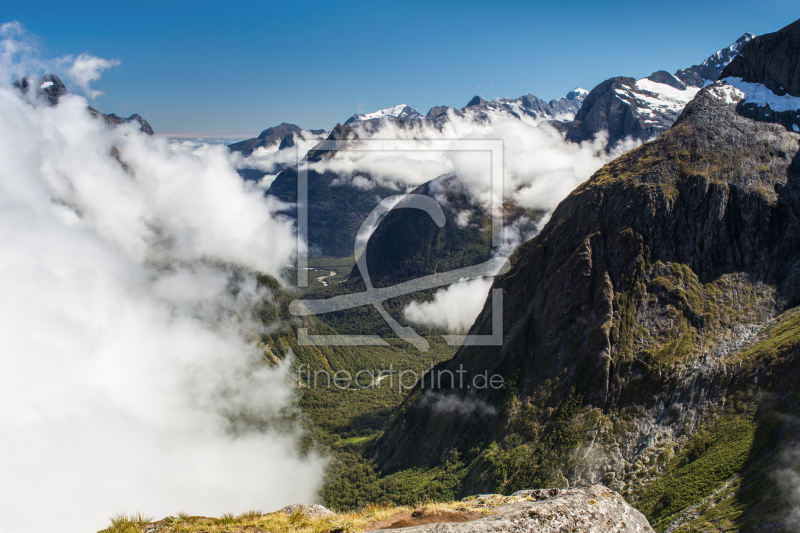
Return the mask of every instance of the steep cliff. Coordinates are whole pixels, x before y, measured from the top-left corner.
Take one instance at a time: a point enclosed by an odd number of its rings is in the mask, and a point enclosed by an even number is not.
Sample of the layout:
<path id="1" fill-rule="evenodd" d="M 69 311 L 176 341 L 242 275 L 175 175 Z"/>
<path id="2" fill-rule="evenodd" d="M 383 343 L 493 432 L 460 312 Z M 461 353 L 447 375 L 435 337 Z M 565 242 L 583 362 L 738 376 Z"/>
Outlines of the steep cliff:
<path id="1" fill-rule="evenodd" d="M 508 491 L 554 484 L 565 486 L 599 479 L 620 492 L 648 516 L 657 531 L 669 528 L 754 531 L 764 522 L 775 531 L 788 528 L 789 509 L 774 479 L 796 430 L 786 420 L 797 413 L 800 360 L 800 238 L 800 138 L 783 119 L 753 118 L 741 93 L 722 80 L 699 91 L 667 133 L 605 166 L 561 203 L 542 232 L 517 251 L 510 271 L 493 284 L 503 292 L 503 346 L 467 346 L 432 372 L 464 373 L 466 386 L 446 373 L 444 381 L 410 396 L 394 423 L 371 450 L 386 472 L 409 467 L 438 465 L 457 451 L 466 463 L 463 491 Z M 797 22 L 781 31 L 754 39 L 740 53 L 749 62 L 767 67 L 754 71 L 749 83 L 767 85 L 770 79 L 784 79 L 772 65 L 799 64 L 795 45 L 800 29 Z M 492 332 L 492 297 L 470 331 L 484 335 Z M 472 375 L 503 376 L 503 387 L 479 387 Z M 443 402 L 483 408 L 454 410 L 436 409 Z M 780 49 L 785 57 L 767 59 Z"/>

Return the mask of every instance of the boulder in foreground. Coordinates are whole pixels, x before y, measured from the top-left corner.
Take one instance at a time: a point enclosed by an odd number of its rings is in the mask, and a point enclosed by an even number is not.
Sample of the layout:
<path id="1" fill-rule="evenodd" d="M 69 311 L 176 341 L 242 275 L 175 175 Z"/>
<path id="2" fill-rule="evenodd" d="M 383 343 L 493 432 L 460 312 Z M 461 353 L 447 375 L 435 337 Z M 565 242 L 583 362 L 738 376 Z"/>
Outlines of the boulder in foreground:
<path id="1" fill-rule="evenodd" d="M 574 489 L 542 491 L 523 491 L 514 495 L 525 499 L 508 503 L 495 507 L 492 515 L 466 522 L 431 523 L 401 529 L 405 533 L 548 533 L 577 531 L 592 533 L 610 532 L 639 533 L 650 533 L 654 531 L 643 514 L 629 505 L 619 494 L 599 484 Z M 398 531 L 394 529 L 381 531 Z"/>

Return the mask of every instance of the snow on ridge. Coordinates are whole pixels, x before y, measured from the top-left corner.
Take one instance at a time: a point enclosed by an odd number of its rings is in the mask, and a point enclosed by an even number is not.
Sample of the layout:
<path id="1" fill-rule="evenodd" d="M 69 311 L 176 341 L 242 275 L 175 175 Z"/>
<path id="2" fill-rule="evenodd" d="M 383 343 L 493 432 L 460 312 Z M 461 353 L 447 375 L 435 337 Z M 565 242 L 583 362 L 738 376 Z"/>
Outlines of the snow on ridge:
<path id="1" fill-rule="evenodd" d="M 657 112 L 661 115 L 678 115 L 689 101 L 691 101 L 700 89 L 696 87 L 689 87 L 681 89 L 645 78 L 636 81 L 633 86 L 622 85 L 614 91 L 623 98 L 635 101 L 636 111 L 639 115 L 645 115 L 654 119 Z M 655 122 L 649 119 L 644 122 Z"/>
<path id="2" fill-rule="evenodd" d="M 776 112 L 800 110 L 800 97 L 792 96 L 788 94 L 781 96 L 777 95 L 771 90 L 762 84 L 756 83 L 746 82 L 737 77 L 730 77 L 720 80 L 722 87 L 730 87 L 736 90 L 745 103 L 753 103 L 760 107 L 765 106 Z"/>
<path id="3" fill-rule="evenodd" d="M 370 113 L 356 115 L 359 120 L 367 120 L 391 116 L 394 117 L 407 116 L 411 116 L 418 119 L 419 113 L 410 108 L 405 104 L 400 104 L 395 106 Z M 406 108 L 410 109 L 413 113 L 405 113 Z"/>
<path id="4" fill-rule="evenodd" d="M 717 99 L 723 101 L 727 104 L 735 104 L 744 99 L 744 93 L 732 85 L 718 84 L 707 86 L 708 93 Z"/>
<path id="5" fill-rule="evenodd" d="M 705 60 L 701 65 L 706 66 L 713 66 L 724 67 L 728 65 L 738 53 L 737 47 L 741 48 L 745 44 L 753 39 L 755 36 L 749 32 L 744 34 L 741 38 L 734 42 L 729 46 L 719 50 Z"/>
<path id="6" fill-rule="evenodd" d="M 667 105 L 674 106 L 679 105 L 681 109 L 690 101 L 691 101 L 699 90 L 697 87 L 688 87 L 682 90 L 666 84 L 655 82 L 646 78 L 635 81 L 638 89 L 647 91 L 658 95 L 658 99 L 662 101 Z"/>

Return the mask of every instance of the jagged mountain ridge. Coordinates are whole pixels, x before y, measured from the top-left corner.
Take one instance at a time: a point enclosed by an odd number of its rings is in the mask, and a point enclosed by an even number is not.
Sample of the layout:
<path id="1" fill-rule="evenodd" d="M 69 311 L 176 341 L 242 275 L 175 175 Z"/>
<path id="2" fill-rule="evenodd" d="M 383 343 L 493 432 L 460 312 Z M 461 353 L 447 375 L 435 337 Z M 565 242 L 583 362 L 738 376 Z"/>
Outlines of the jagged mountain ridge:
<path id="1" fill-rule="evenodd" d="M 343 125 L 337 125 L 328 136 L 328 140 L 344 140 L 371 134 L 379 130 L 384 121 L 391 121 L 401 128 L 414 128 L 424 124 L 441 130 L 452 115 L 486 123 L 496 116 L 518 119 L 546 120 L 563 131 L 568 140 L 578 142 L 593 137 L 601 131 L 609 131 L 608 148 L 628 137 L 641 140 L 656 137 L 672 124 L 685 104 L 694 94 L 697 88 L 688 86 L 671 74 L 659 71 L 639 81 L 628 78 L 613 78 L 602 83 L 590 92 L 577 88 L 562 98 L 546 102 L 530 94 L 514 99 L 485 100 L 477 96 L 460 109 L 443 106 L 434 107 L 424 116 L 404 104 L 371 113 L 351 116 Z M 231 150 L 250 156 L 259 148 L 277 151 L 294 145 L 295 136 L 303 136 L 303 130 L 297 125 L 284 123 L 263 131 L 258 137 L 230 145 Z M 348 187 L 353 200 L 349 205 L 360 205 L 368 211 L 347 213 L 347 218 L 354 217 L 363 219 L 369 213 L 367 197 L 376 203 L 379 199 L 370 190 Z M 337 245 L 331 248 L 326 228 L 310 228 L 313 245 L 320 249 L 337 250 L 337 254 L 349 255 L 349 248 Z M 259 180 L 267 174 L 281 172 L 288 164 L 274 165 L 270 168 L 249 168 L 245 159 L 245 167 L 238 170 L 245 179 Z M 313 148 L 307 154 L 308 161 L 318 161 L 325 154 Z M 327 173 L 330 183 L 349 183 L 353 180 Z M 310 134 L 319 135 L 323 130 L 311 130 Z M 727 57 L 721 51 L 711 57 Z M 744 37 L 729 47 L 732 51 Z M 573 122 L 562 122 L 576 114 Z M 281 192 L 281 199 L 288 202 L 288 197 Z M 327 205 L 333 209 L 339 208 L 336 203 Z M 266 192 L 276 196 L 276 188 Z M 352 223 L 342 227 L 352 228 Z"/>
<path id="2" fill-rule="evenodd" d="M 47 101 L 52 106 L 57 105 L 61 97 L 69 93 L 59 76 L 52 74 L 47 74 L 34 81 L 31 77 L 13 81 L 13 86 L 24 93 L 28 93 L 32 87 L 35 87 L 37 97 Z M 113 113 L 109 114 L 104 114 L 92 107 L 88 107 L 89 112 L 95 117 L 101 117 L 108 125 L 115 126 L 132 122 L 138 123 L 141 131 L 149 135 L 154 135 L 154 131 L 148 122 L 138 114 L 134 114 L 127 118 L 121 117 Z"/>
<path id="3" fill-rule="evenodd" d="M 753 38 L 752 34 L 747 33 L 729 46 L 716 52 L 699 65 L 677 71 L 674 75 L 664 71 L 657 71 L 645 78 L 638 80 L 627 77 L 609 78 L 594 88 L 587 96 L 584 103 L 572 122 L 551 121 L 551 124 L 562 132 L 567 140 L 578 143 L 592 139 L 602 132 L 607 132 L 609 149 L 628 138 L 646 142 L 664 133 L 676 120 L 684 107 L 694 96 L 699 88 L 717 79 L 725 66 L 734 58 L 741 48 Z"/>
<path id="4" fill-rule="evenodd" d="M 723 69 L 734 59 L 745 44 L 752 40 L 755 36 L 748 32 L 734 42 L 729 46 L 718 51 L 710 56 L 699 65 L 695 65 L 686 69 L 681 69 L 676 72 L 675 76 L 687 85 L 692 86 L 701 87 L 713 82 L 719 77 Z"/>
<path id="5" fill-rule="evenodd" d="M 632 501 L 660 532 L 671 524 L 680 531 L 720 531 L 791 530 L 771 469 L 780 467 L 781 448 L 792 441 L 784 415 L 797 416 L 798 394 L 795 384 L 800 374 L 800 180 L 800 137 L 779 121 L 751 119 L 722 80 L 699 91 L 667 133 L 605 166 L 561 203 L 541 233 L 516 251 L 510 271 L 496 280 L 494 287 L 504 290 L 502 347 L 463 346 L 452 360 L 433 369 L 504 376 L 506 385 L 500 389 L 466 390 L 449 383 L 413 393 L 372 452 L 385 471 L 436 465 L 457 450 L 469 466 L 464 492 L 517 490 L 528 486 L 573 485 L 600 479 Z M 742 49 L 741 65 L 730 64 L 736 74 L 750 64 L 798 65 L 800 21 L 779 32 L 756 38 Z M 432 410 L 431 394 L 487 408 L 460 416 Z M 794 70 L 750 70 L 752 84 L 779 78 L 788 89 Z M 484 335 L 492 332 L 490 299 L 470 332 Z"/>
<path id="6" fill-rule="evenodd" d="M 515 99 L 509 98 L 502 98 L 495 100 L 485 100 L 479 96 L 475 96 L 461 110 L 447 106 L 436 106 L 432 108 L 424 116 L 415 110 L 404 104 L 366 114 L 356 114 L 343 123 L 349 125 L 356 122 L 377 121 L 388 119 L 398 119 L 401 123 L 407 120 L 424 120 L 440 122 L 447 119 L 448 112 L 463 116 L 467 111 L 477 115 L 476 120 L 485 120 L 491 115 L 499 115 L 510 116 L 520 119 L 524 116 L 534 119 L 571 119 L 578 111 L 584 99 L 588 93 L 585 89 L 575 88 L 564 97 L 547 102 L 531 94 L 527 94 Z"/>
<path id="7" fill-rule="evenodd" d="M 355 114 L 344 122 L 345 125 L 366 120 L 379 119 L 385 117 L 391 117 L 405 119 L 419 119 L 424 117 L 419 112 L 404 104 L 398 104 L 400 105 L 370 113 L 362 114 Z"/>

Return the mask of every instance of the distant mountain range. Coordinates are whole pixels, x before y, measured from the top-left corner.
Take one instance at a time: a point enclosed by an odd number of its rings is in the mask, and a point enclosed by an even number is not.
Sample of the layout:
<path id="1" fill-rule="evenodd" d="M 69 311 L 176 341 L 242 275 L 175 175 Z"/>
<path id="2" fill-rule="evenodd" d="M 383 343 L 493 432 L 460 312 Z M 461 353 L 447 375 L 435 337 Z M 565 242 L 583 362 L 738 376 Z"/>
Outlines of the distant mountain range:
<path id="1" fill-rule="evenodd" d="M 390 122 L 401 128 L 431 127 L 441 131 L 452 118 L 486 124 L 496 119 L 518 120 L 557 128 L 568 141 L 578 143 L 605 134 L 609 150 L 628 138 L 632 143 L 652 140 L 667 131 L 701 87 L 712 82 L 745 44 L 753 39 L 752 34 L 746 34 L 731 45 L 718 51 L 698 65 L 670 73 L 661 70 L 639 80 L 622 77 L 609 78 L 590 91 L 576 88 L 564 97 L 547 102 L 529 93 L 521 97 L 489 100 L 476 96 L 460 109 L 444 106 L 433 107 L 424 115 L 404 104 L 366 114 L 355 114 L 329 132 L 321 130 L 304 130 L 296 125 L 286 123 L 264 130 L 258 137 L 230 145 L 230 149 L 248 157 L 260 154 L 272 154 L 295 145 L 295 140 L 320 138 L 325 134 L 329 140 L 344 140 L 377 132 L 384 123 Z M 312 175 L 312 216 L 309 229 L 310 251 L 320 255 L 345 256 L 352 254 L 352 243 L 359 225 L 381 198 L 397 192 L 390 189 L 371 189 L 341 186 L 349 181 L 334 172 Z M 296 171 L 285 167 L 293 165 L 291 158 L 283 158 L 279 163 L 249 167 L 247 158 L 238 172 L 247 179 L 259 180 L 267 174 L 279 174 L 266 193 L 290 203 L 296 201 L 292 188 L 296 189 Z M 308 153 L 309 160 L 317 161 L 332 154 L 312 148 Z M 488 224 L 488 219 L 480 208 L 473 205 L 475 220 Z M 455 258 L 455 248 L 440 243 L 439 248 Z M 414 218 L 407 210 L 391 217 Z M 531 220 L 538 220 L 544 213 L 525 214 Z M 400 253 L 394 246 L 374 246 Z M 470 249 L 470 241 L 457 239 L 463 245 Z M 507 206 L 513 212 L 518 212 L 519 207 Z M 319 204 L 315 202 L 324 198 L 329 199 Z M 432 240 L 425 247 L 440 241 Z M 376 260 L 370 251 L 370 261 Z"/>
<path id="2" fill-rule="evenodd" d="M 355 114 L 343 122 L 347 127 L 359 123 L 379 123 L 388 119 L 402 125 L 425 121 L 436 125 L 448 120 L 448 113 L 464 117 L 469 112 L 475 121 L 484 121 L 500 116 L 522 119 L 545 120 L 564 133 L 566 140 L 580 142 L 591 139 L 601 132 L 607 132 L 609 148 L 627 138 L 640 141 L 651 140 L 667 130 L 700 88 L 715 81 L 723 69 L 754 36 L 748 32 L 730 45 L 717 51 L 698 65 L 679 70 L 673 74 L 660 70 L 639 80 L 627 77 L 612 77 L 602 82 L 590 91 L 577 87 L 564 97 L 547 102 L 531 94 L 515 98 L 503 98 L 488 101 L 477 95 L 461 109 L 445 106 L 435 106 L 424 115 L 404 104 L 364 114 Z M 286 138 L 304 131 L 298 125 L 283 123 L 263 131 L 258 137 L 230 145 L 231 150 L 250 156 L 257 148 L 277 148 L 293 146 Z M 307 130 L 314 134 L 323 134 L 326 130 Z"/>

